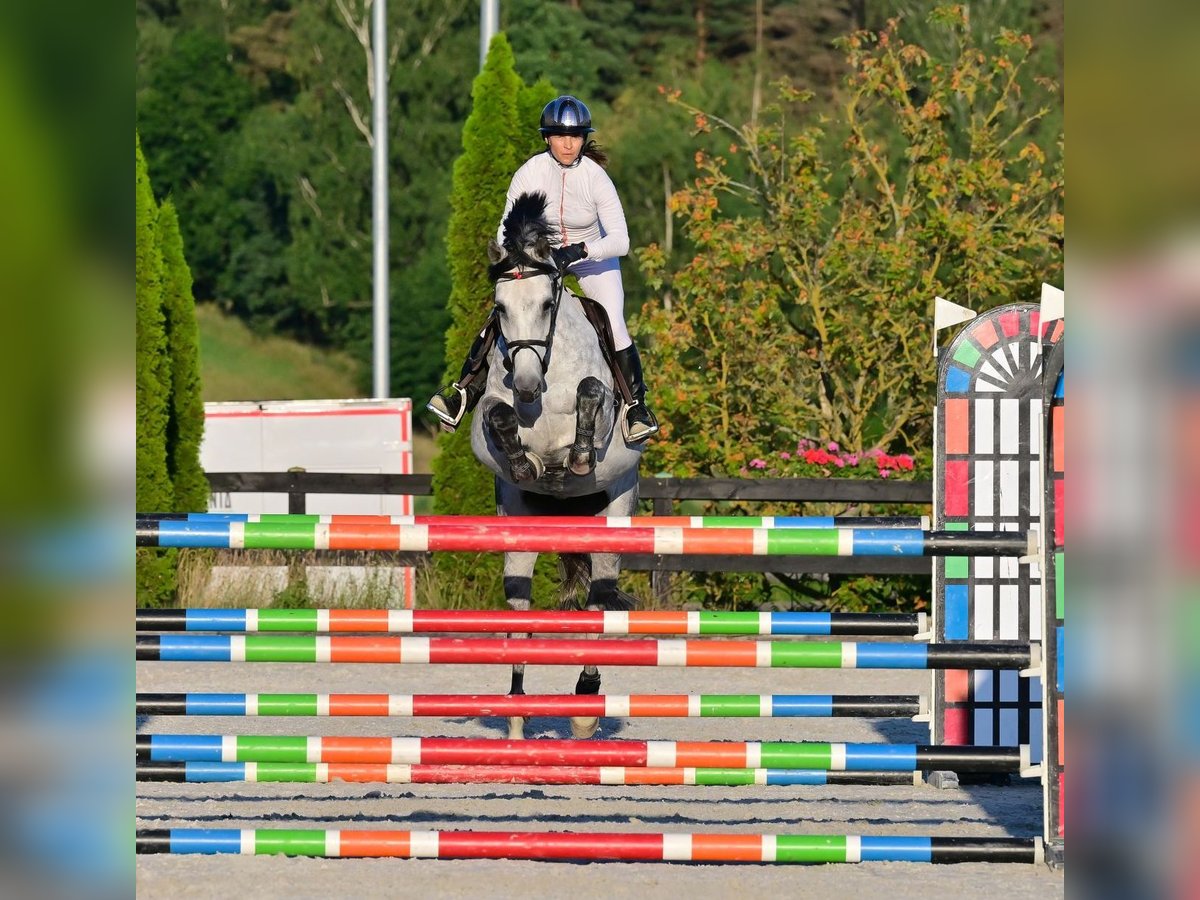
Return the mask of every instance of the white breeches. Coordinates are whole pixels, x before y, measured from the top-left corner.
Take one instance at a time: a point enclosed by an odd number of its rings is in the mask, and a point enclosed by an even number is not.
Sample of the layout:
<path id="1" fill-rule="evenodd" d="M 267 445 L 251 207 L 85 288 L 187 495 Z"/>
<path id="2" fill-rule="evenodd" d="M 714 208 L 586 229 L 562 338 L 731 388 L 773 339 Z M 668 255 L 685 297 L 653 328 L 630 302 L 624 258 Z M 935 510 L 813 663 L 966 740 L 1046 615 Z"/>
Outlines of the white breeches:
<path id="1" fill-rule="evenodd" d="M 572 267 L 571 272 L 577 276 L 584 295 L 600 303 L 606 311 L 613 335 L 615 350 L 622 350 L 631 345 L 632 339 L 626 326 L 623 308 L 624 294 L 619 259 L 613 258 L 596 262 L 582 262 Z"/>

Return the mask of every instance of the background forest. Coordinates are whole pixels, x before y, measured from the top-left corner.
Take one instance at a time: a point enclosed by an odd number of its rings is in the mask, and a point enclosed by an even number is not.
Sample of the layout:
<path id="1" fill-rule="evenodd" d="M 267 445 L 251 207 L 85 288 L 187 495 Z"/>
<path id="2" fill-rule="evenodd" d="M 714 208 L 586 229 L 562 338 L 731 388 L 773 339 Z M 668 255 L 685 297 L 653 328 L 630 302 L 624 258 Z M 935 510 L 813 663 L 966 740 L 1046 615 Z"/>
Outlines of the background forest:
<path id="1" fill-rule="evenodd" d="M 647 344 L 652 389 L 671 383 L 696 396 L 681 378 L 658 379 L 662 368 L 709 369 L 663 338 L 684 333 L 699 341 L 692 318 L 717 286 L 730 293 L 721 305 L 748 318 L 720 326 L 757 340 L 781 314 L 783 331 L 763 341 L 758 366 L 781 375 L 775 353 L 798 358 L 832 336 L 802 311 L 804 289 L 795 279 L 741 278 L 759 266 L 786 267 L 791 248 L 760 240 L 778 232 L 779 203 L 812 206 L 814 219 L 787 223 L 798 235 L 828 232 L 856 169 L 848 141 L 880 146 L 894 176 L 914 138 L 895 117 L 876 115 L 889 86 L 860 101 L 858 134 L 845 112 L 855 101 L 853 48 L 837 42 L 862 29 L 878 31 L 900 15 L 897 36 L 953 67 L 964 37 L 929 17 L 932 1 L 720 0 L 504 0 L 499 7 L 521 80 L 576 94 L 589 103 L 629 220 L 634 251 L 626 262 L 627 313 Z M 277 334 L 371 359 L 369 4 L 361 0 L 139 0 L 137 7 L 137 124 L 157 199 L 171 198 L 177 211 L 197 302 L 217 304 L 263 334 Z M 392 395 L 424 400 L 444 375 L 451 286 L 446 246 L 453 164 L 459 154 L 479 62 L 478 3 L 468 0 L 409 0 L 389 3 L 389 61 Z M 966 6 L 968 42 L 993 55 L 1004 28 L 1032 35 L 1033 43 L 1018 54 L 1019 77 L 1002 117 L 1015 125 L 1040 109 L 1009 148 L 1014 156 L 1028 141 L 1039 149 L 1052 196 L 1038 212 L 1040 226 L 1060 211 L 1061 180 L 1049 175 L 1061 157 L 1061 100 L 1045 86 L 1060 79 L 1062 0 L 980 0 Z M 914 437 L 899 413 L 859 396 L 868 411 L 856 421 L 805 421 L 794 436 L 837 440 L 858 450 Z M 1054 275 L 1053 248 L 1027 247 L 1032 264 L 981 284 L 944 286 L 942 295 L 980 308 L 1035 293 L 1037 280 Z M 763 182 L 770 147 L 803 138 L 829 204 L 822 210 L 804 185 Z M 695 216 L 708 200 L 683 188 L 721 196 L 721 213 L 740 222 L 736 243 L 750 252 L 697 271 L 690 265 L 714 244 L 713 231 Z M 981 160 L 969 126 L 976 84 L 937 120 L 951 153 Z M 721 412 L 731 443 L 703 454 L 695 469 L 734 472 L 745 463 L 731 441 L 744 444 L 745 407 Z M 780 78 L 789 79 L 797 105 L 770 117 Z M 670 470 L 699 447 L 653 461 Z M 849 248 L 839 265 L 872 266 Z M 827 405 L 855 386 L 831 384 Z M 935 288 L 957 273 L 945 271 L 920 288 Z M 928 89 L 914 82 L 909 92 L 919 105 Z M 718 373 L 703 393 L 727 390 Z M 669 422 L 674 412 L 669 394 L 660 398 Z M 871 427 L 886 415 L 898 428 Z M 761 140 L 761 151 L 736 153 Z M 779 423 L 755 414 L 770 431 Z M 903 247 L 889 266 L 903 266 Z M 928 325 L 914 320 L 904 334 Z"/>

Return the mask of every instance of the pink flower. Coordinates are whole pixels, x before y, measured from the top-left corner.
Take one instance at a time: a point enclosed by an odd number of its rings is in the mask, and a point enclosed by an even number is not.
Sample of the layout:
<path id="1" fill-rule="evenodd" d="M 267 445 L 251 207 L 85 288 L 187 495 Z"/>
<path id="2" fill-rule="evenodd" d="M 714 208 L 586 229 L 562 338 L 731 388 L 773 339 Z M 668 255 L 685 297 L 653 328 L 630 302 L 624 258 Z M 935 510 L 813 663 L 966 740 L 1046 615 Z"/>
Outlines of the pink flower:
<path id="1" fill-rule="evenodd" d="M 783 451 L 779 453 L 779 458 L 786 461 L 791 459 L 791 455 L 788 451 Z"/>
<path id="2" fill-rule="evenodd" d="M 759 458 L 754 458 L 749 463 L 749 467 L 757 469 L 765 469 L 767 465 L 766 461 Z"/>
<path id="3" fill-rule="evenodd" d="M 878 474 L 882 478 L 887 478 L 890 476 L 890 472 L 885 469 L 880 469 Z"/>
<path id="4" fill-rule="evenodd" d="M 860 459 L 859 454 L 853 453 L 848 455 L 846 459 L 847 463 L 852 467 L 858 466 Z"/>
<path id="5" fill-rule="evenodd" d="M 836 452 L 840 449 L 838 443 L 830 441 L 827 445 L 827 449 L 832 452 Z"/>

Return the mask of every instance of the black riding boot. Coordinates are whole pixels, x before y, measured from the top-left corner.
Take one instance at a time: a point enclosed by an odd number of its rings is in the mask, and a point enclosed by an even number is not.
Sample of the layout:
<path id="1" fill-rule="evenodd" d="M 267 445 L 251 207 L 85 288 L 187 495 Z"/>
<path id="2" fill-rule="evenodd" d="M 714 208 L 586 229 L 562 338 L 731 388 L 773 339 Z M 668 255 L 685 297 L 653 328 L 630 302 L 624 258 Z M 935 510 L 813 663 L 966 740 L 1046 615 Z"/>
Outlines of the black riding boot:
<path id="1" fill-rule="evenodd" d="M 626 440 L 633 444 L 647 439 L 659 430 L 659 423 L 645 403 L 646 388 L 643 379 L 643 372 L 636 345 L 631 344 L 629 347 L 615 352 L 615 359 L 621 374 L 629 389 L 632 401 L 625 415 L 624 430 Z"/>
<path id="2" fill-rule="evenodd" d="M 483 334 L 476 337 L 465 361 L 458 381 L 441 389 L 431 397 L 425 406 L 442 422 L 442 427 L 451 432 L 455 431 L 463 416 L 475 408 L 483 394 L 486 386 L 489 367 L 488 358 L 493 336 L 490 324 Z"/>

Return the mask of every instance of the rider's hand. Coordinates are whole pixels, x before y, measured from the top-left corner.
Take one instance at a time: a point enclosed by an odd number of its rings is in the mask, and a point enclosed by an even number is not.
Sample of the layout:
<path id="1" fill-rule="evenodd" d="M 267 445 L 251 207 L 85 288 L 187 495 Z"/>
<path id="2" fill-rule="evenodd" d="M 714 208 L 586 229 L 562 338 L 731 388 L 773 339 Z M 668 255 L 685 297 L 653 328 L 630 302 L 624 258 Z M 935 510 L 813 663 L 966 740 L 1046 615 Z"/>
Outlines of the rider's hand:
<path id="1" fill-rule="evenodd" d="M 584 243 L 580 242 L 561 247 L 553 248 L 551 252 L 556 267 L 562 272 L 569 266 L 587 256 L 587 251 Z"/>

